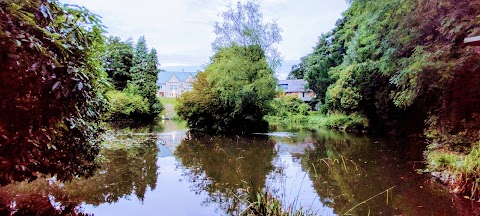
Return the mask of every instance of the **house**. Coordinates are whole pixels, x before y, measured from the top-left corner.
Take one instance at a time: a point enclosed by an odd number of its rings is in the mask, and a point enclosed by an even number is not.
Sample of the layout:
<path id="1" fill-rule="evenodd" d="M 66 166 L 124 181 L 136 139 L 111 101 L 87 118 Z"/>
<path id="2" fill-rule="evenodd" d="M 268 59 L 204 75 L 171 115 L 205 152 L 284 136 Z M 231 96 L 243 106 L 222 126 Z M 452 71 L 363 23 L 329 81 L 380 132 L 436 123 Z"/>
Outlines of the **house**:
<path id="1" fill-rule="evenodd" d="M 312 90 L 307 88 L 308 84 L 308 82 L 302 79 L 295 79 L 291 80 L 279 80 L 278 83 L 278 87 L 282 90 L 284 91 L 284 95 L 294 95 L 306 102 L 308 102 L 312 100 L 315 96 L 314 92 Z"/>
<path id="2" fill-rule="evenodd" d="M 158 74 L 157 84 L 159 88 L 158 93 L 158 97 L 171 98 L 175 98 L 181 96 L 185 92 L 192 90 L 192 84 L 198 72 L 167 72 L 163 71 Z"/>

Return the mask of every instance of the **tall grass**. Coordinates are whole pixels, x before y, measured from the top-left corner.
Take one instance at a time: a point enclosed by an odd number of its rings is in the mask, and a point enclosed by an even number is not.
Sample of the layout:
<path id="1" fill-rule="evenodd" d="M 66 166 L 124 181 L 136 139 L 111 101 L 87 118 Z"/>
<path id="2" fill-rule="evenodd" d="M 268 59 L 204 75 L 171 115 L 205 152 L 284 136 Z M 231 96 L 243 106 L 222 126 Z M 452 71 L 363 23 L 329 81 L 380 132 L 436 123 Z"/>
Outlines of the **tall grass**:
<path id="1" fill-rule="evenodd" d="M 326 115 L 311 115 L 307 116 L 303 115 L 291 115 L 286 117 L 270 116 L 266 116 L 265 119 L 273 126 L 286 126 L 295 129 L 309 129 L 316 130 L 322 128 L 326 128 L 344 131 L 349 131 L 360 132 L 364 131 L 368 129 L 368 120 L 364 117 L 358 114 L 345 115 L 343 114 L 330 114 Z"/>
<path id="2" fill-rule="evenodd" d="M 480 181 L 480 142 L 479 142 L 473 146 L 470 152 L 463 154 L 457 152 L 441 149 L 430 150 L 426 156 L 427 164 L 427 171 L 431 172 L 436 177 L 450 188 L 451 192 L 463 195 L 471 199 L 480 199 L 479 183 Z"/>
<path id="3" fill-rule="evenodd" d="M 278 198 L 274 196 L 268 192 L 264 191 L 264 192 L 259 193 L 255 196 L 251 196 L 247 201 L 247 206 L 245 210 L 239 215 L 244 216 L 249 216 L 253 215 L 257 216 L 312 216 L 316 214 L 309 210 L 305 210 L 302 208 L 295 210 L 294 205 L 289 206 L 285 208 L 281 203 Z"/>

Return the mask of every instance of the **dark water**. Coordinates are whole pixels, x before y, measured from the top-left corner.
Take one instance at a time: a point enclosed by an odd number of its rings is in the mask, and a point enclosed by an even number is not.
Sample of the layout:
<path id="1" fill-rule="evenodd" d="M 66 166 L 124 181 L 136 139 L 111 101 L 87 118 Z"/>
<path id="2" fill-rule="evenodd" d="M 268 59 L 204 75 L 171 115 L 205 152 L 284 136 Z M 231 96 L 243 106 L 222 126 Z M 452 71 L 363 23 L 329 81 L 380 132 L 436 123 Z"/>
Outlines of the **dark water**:
<path id="1" fill-rule="evenodd" d="M 99 159 L 101 167 L 92 178 L 78 178 L 68 183 L 59 183 L 53 178 L 15 184 L 0 188 L 0 215 L 62 215 L 67 212 L 73 215 L 91 214 L 98 215 L 238 215 L 245 206 L 246 191 L 266 190 L 277 196 L 285 206 L 305 209 L 320 215 L 479 215 L 480 209 L 478 204 L 450 194 L 440 186 L 415 170 L 422 168 L 421 158 L 424 146 L 407 141 L 354 135 L 330 131 L 308 132 L 275 132 L 247 137 L 215 137 L 193 138 L 187 136 L 186 129 L 171 122 L 165 122 L 162 127 L 120 130 L 110 136 L 110 147 L 103 151 Z M 5 206 L 16 211 L 10 213 Z M 118 143 L 128 143 L 127 147 Z"/>

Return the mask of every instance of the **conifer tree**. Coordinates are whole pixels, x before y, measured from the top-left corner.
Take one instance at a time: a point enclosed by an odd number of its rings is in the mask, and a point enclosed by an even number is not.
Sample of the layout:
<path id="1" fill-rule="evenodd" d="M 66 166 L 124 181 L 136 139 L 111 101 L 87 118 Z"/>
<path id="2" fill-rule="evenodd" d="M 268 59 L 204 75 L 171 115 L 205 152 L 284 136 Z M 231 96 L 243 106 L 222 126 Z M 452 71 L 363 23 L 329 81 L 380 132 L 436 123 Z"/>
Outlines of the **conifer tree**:
<path id="1" fill-rule="evenodd" d="M 157 53 L 155 49 L 153 49 L 149 52 L 146 44 L 146 40 L 144 36 L 142 36 L 138 40 L 133 52 L 132 65 L 130 72 L 132 79 L 129 85 L 135 85 L 139 89 L 138 93 L 143 97 L 147 99 L 149 103 L 150 114 L 154 116 L 160 113 L 163 109 L 163 107 L 159 101 L 156 96 L 158 88 L 156 84 L 157 76 L 159 71 L 157 67 L 158 64 Z"/>

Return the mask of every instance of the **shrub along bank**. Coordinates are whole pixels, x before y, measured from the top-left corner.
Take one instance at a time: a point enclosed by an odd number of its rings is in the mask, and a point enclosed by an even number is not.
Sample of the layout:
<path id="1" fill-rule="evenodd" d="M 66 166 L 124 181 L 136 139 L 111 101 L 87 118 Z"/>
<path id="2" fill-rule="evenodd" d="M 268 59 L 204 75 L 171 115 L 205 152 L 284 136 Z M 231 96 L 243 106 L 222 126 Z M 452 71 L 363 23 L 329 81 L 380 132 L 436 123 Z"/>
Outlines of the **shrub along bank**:
<path id="1" fill-rule="evenodd" d="M 347 115 L 339 113 L 321 114 L 317 112 L 309 112 L 310 106 L 302 101 L 302 100 L 294 96 L 282 96 L 270 102 L 271 110 L 269 115 L 265 116 L 265 120 L 267 120 L 270 126 L 294 129 L 305 129 L 316 130 L 322 128 L 327 128 L 337 130 L 353 132 L 365 132 L 368 128 L 368 120 L 364 117 L 358 114 L 353 114 Z"/>

